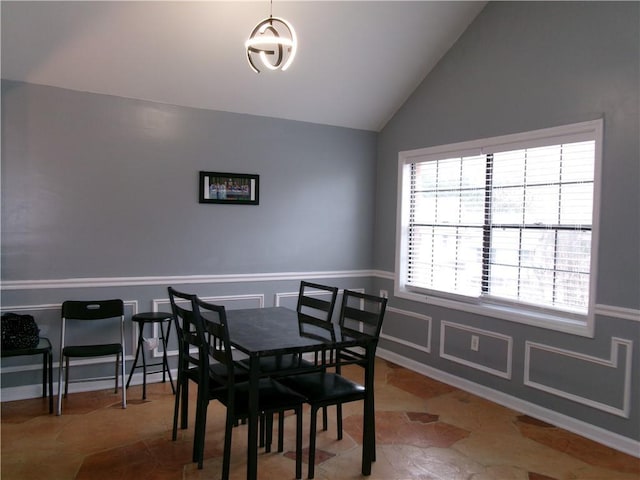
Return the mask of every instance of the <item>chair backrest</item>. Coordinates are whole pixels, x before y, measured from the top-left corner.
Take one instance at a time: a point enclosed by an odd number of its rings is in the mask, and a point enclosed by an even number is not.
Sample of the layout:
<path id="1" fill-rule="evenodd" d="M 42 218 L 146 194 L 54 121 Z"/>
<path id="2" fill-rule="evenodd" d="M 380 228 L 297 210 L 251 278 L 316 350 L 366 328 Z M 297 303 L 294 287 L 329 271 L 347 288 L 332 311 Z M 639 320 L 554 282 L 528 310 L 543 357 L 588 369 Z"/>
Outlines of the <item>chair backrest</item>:
<path id="1" fill-rule="evenodd" d="M 83 301 L 65 301 L 62 306 L 62 316 L 67 319 L 94 320 L 124 316 L 124 305 L 122 300 L 117 299 L 111 300 Z"/>
<path id="2" fill-rule="evenodd" d="M 191 378 L 195 379 L 204 393 L 208 391 L 211 380 L 215 381 L 215 386 L 228 387 L 232 382 L 234 367 L 226 318 L 226 312 L 224 307 L 204 302 L 195 295 L 179 292 L 169 286 L 168 291 L 180 342 L 179 355 L 180 370 L 182 374 L 192 373 Z M 215 363 L 222 364 L 225 368 L 209 368 Z"/>
<path id="3" fill-rule="evenodd" d="M 351 331 L 355 336 L 365 334 L 373 339 L 373 348 L 371 352 L 374 356 L 381 329 L 387 304 L 387 298 L 372 295 L 344 289 L 339 319 L 339 324 L 344 331 Z M 361 349 L 356 349 L 348 348 L 340 350 L 339 360 L 345 359 L 347 362 L 360 363 L 366 360 L 365 356 Z"/>
<path id="4" fill-rule="evenodd" d="M 304 281 L 301 281 L 297 305 L 296 309 L 299 314 L 312 317 L 324 321 L 331 322 L 332 317 L 336 302 L 338 292 L 338 288 Z M 329 293 L 329 299 L 325 298 Z"/>
<path id="5" fill-rule="evenodd" d="M 108 300 L 76 301 L 70 300 L 63 302 L 61 312 L 61 350 L 67 343 L 67 321 L 71 320 L 76 321 L 91 321 L 111 319 L 119 319 L 119 343 L 121 343 L 124 351 L 124 305 L 122 299 L 112 299 Z M 105 324 L 100 328 L 94 328 L 91 330 L 95 331 L 94 340 L 90 339 L 83 331 L 82 340 L 78 339 L 74 343 L 85 344 L 100 344 L 115 343 L 115 334 L 114 341 L 107 341 L 109 337 L 108 333 L 113 331 L 112 324 Z"/>
<path id="6" fill-rule="evenodd" d="M 201 352 L 208 358 L 206 362 L 210 377 L 218 386 L 226 387 L 232 389 L 235 365 L 233 359 L 225 307 L 220 305 L 211 304 L 196 297 L 195 301 L 197 313 L 197 317 L 203 329 L 204 345 L 205 349 Z M 223 368 L 208 368 L 214 366 L 217 364 Z"/>
<path id="7" fill-rule="evenodd" d="M 196 295 L 186 293 L 175 290 L 173 287 L 168 287 L 168 292 L 178 338 L 179 350 L 179 375 L 185 374 L 192 368 L 199 372 L 201 352 L 204 346 L 204 342 L 202 339 L 202 328 L 199 324 L 199 316 L 197 317 L 197 307 L 195 303 Z"/>
<path id="8" fill-rule="evenodd" d="M 318 340 L 325 341 L 330 344 L 335 343 L 336 337 L 334 329 L 334 325 L 329 322 L 316 319 L 312 317 L 302 315 L 298 317 L 299 331 L 301 336 Z"/>
<path id="9" fill-rule="evenodd" d="M 387 304 L 387 298 L 372 295 L 344 289 L 342 303 L 340 312 L 339 323 L 343 328 L 347 328 L 374 337 L 379 337 L 380 332 Z"/>

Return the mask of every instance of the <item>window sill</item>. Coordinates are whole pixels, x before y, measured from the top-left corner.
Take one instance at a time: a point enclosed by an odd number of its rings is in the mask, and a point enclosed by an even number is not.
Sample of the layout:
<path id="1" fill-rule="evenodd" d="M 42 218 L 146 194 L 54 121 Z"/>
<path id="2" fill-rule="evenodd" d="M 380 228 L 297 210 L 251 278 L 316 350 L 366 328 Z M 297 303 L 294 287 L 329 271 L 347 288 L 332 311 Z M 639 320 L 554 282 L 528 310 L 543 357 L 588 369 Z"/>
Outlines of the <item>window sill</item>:
<path id="1" fill-rule="evenodd" d="M 422 303 L 451 309 L 503 320 L 585 337 L 594 338 L 594 332 L 592 314 L 583 320 L 577 320 L 547 313 L 510 306 L 506 306 L 487 303 L 470 303 L 419 293 L 398 289 L 394 293 L 395 297 Z"/>

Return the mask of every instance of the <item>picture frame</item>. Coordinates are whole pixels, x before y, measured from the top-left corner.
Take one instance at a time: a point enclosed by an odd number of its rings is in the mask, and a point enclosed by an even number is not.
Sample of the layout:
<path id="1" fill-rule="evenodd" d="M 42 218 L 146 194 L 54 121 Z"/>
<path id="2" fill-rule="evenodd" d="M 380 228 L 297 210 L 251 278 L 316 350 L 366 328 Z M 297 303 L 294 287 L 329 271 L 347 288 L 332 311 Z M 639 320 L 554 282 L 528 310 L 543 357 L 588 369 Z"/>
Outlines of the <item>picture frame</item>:
<path id="1" fill-rule="evenodd" d="M 259 175 L 253 174 L 199 171 L 199 203 L 229 204 L 242 205 L 259 205 Z"/>

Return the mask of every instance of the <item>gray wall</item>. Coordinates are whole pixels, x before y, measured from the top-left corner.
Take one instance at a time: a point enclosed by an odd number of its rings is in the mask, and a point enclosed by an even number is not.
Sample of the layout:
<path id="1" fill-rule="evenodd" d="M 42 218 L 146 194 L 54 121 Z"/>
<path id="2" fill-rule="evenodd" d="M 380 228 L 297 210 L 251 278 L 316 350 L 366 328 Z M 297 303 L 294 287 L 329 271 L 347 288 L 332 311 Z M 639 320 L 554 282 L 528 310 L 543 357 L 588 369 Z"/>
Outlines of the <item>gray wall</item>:
<path id="1" fill-rule="evenodd" d="M 493 389 L 496 397 L 506 394 L 516 407 L 521 400 L 549 418 L 558 414 L 619 434 L 624 438 L 640 440 L 640 344 L 640 262 L 639 115 L 640 3 L 567 2 L 490 2 L 379 135 L 374 265 L 382 273 L 376 286 L 393 291 L 398 151 L 527 131 L 604 117 L 604 138 L 600 241 L 596 299 L 598 306 L 594 338 L 584 338 L 447 309 L 391 298 L 382 350 L 390 358 L 401 357 L 417 369 L 466 380 Z M 470 351 L 470 338 L 474 334 L 480 336 L 480 352 Z M 605 369 L 597 360 L 611 361 Z M 622 411 L 626 401 L 628 416 Z"/>
<path id="2" fill-rule="evenodd" d="M 340 270 L 370 268 L 372 254 L 370 235 L 373 225 L 375 133 L 246 115 L 193 109 L 6 81 L 2 85 L 2 280 L 24 280 L 78 277 L 110 277 Z M 260 174 L 260 206 L 201 204 L 197 203 L 199 170 Z"/>

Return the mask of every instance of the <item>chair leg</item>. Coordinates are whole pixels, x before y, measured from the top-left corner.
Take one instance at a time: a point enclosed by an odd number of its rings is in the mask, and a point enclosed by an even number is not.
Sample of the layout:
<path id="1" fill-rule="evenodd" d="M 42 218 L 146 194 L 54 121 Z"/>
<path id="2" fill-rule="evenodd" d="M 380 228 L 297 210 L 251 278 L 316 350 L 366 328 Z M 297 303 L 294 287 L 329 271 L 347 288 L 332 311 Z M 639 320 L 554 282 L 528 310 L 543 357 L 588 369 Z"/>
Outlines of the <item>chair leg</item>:
<path id="1" fill-rule="evenodd" d="M 201 421 L 200 417 L 201 413 L 200 399 L 198 394 L 196 401 L 196 407 L 195 424 L 193 440 L 192 461 L 194 462 L 198 462 L 199 440 L 200 433 Z"/>
<path id="2" fill-rule="evenodd" d="M 227 410 L 227 416 L 225 430 L 225 434 L 223 452 L 222 479 L 223 480 L 228 480 L 229 476 L 230 468 L 230 463 L 231 447 L 233 424 L 234 426 L 235 420 L 228 408 Z"/>
<path id="3" fill-rule="evenodd" d="M 342 440 L 343 436 L 343 432 L 342 411 L 342 403 L 336 404 L 337 427 L 337 438 L 338 440 Z"/>
<path id="4" fill-rule="evenodd" d="M 58 388 L 56 416 L 60 416 L 62 412 L 62 401 L 63 389 L 62 385 L 63 373 L 63 363 L 62 358 L 59 363 L 58 380 Z M 52 371 L 49 373 L 52 375 Z"/>
<path id="5" fill-rule="evenodd" d="M 182 382 L 182 387 L 181 410 L 181 429 L 188 429 L 188 415 L 189 393 L 189 379 L 185 378 Z"/>
<path id="6" fill-rule="evenodd" d="M 122 400 L 122 409 L 126 409 L 127 405 L 127 401 L 126 396 L 127 394 L 125 386 L 125 366 L 124 349 L 121 355 L 119 353 L 119 356 L 121 356 L 120 371 L 121 378 L 122 384 L 122 390 L 121 394 Z"/>
<path id="7" fill-rule="evenodd" d="M 310 415 L 311 419 L 310 430 L 309 453 L 308 479 L 314 479 L 315 450 L 316 446 L 317 420 L 317 407 L 312 406 Z"/>
<path id="8" fill-rule="evenodd" d="M 283 452 L 284 446 L 283 448 L 284 426 L 284 412 L 282 411 L 278 413 L 278 452 Z"/>
<path id="9" fill-rule="evenodd" d="M 374 419 L 372 431 L 372 446 L 373 450 L 372 455 L 372 461 L 375 462 L 376 460 L 376 442 L 375 423 L 375 417 Z M 373 407 L 373 408 L 375 412 L 375 407 Z"/>
<path id="10" fill-rule="evenodd" d="M 181 379 L 179 378 L 176 383 L 176 390 L 174 404 L 174 414 L 172 432 L 172 440 L 175 441 L 177 440 L 177 432 L 180 403 L 181 387 Z"/>
<path id="11" fill-rule="evenodd" d="M 274 414 L 271 412 L 264 416 L 264 420 L 265 426 L 264 424 L 265 434 L 265 452 L 270 454 L 273 434 L 273 418 Z"/>
<path id="12" fill-rule="evenodd" d="M 65 380 L 64 393 L 64 397 L 66 398 L 68 394 L 68 388 L 69 370 L 69 356 L 65 357 Z"/>
<path id="13" fill-rule="evenodd" d="M 118 380 L 119 374 L 120 354 L 116 354 L 115 371 L 115 386 L 114 393 L 117 393 L 118 391 Z"/>
<path id="14" fill-rule="evenodd" d="M 326 406 L 322 407 L 323 427 L 323 431 L 327 431 L 328 429 L 328 408 L 329 407 Z"/>
<path id="15" fill-rule="evenodd" d="M 296 479 L 302 479 L 302 427 L 303 429 L 302 420 L 302 408 L 301 406 L 296 409 L 295 413 L 296 419 Z M 283 412 L 281 412 L 280 418 L 284 418 Z"/>
<path id="16" fill-rule="evenodd" d="M 202 469 L 203 467 L 204 448 L 206 428 L 207 413 L 208 403 L 208 399 L 198 399 L 196 413 L 195 429 L 194 440 L 193 461 L 198 463 L 198 469 Z"/>

